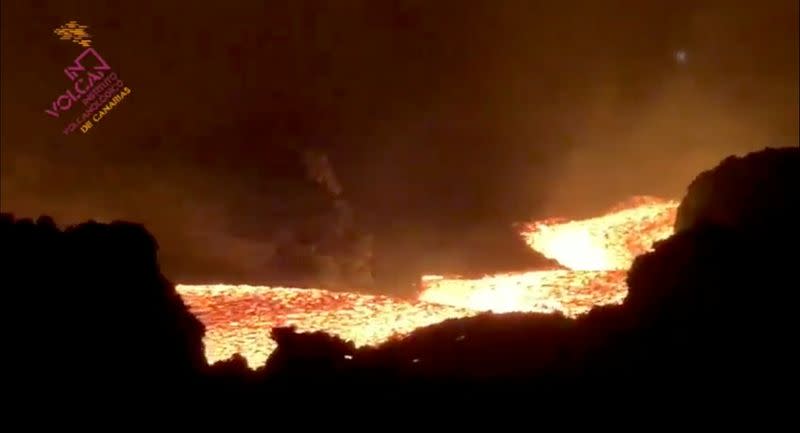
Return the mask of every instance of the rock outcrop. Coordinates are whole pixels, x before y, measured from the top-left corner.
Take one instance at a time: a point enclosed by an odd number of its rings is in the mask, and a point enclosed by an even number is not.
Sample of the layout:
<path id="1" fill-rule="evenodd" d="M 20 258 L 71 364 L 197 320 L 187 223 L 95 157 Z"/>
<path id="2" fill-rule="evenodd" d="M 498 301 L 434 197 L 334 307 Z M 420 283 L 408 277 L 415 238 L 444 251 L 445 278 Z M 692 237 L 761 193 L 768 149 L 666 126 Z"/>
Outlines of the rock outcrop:
<path id="1" fill-rule="evenodd" d="M 59 230 L 51 219 L 43 217 L 34 222 L 4 213 L 0 219 L 0 237 L 2 241 L 2 286 L 6 292 L 4 322 L 8 360 L 20 380 L 17 397 L 75 398 L 74 389 L 81 389 L 87 398 L 96 398 L 101 395 L 112 396 L 138 389 L 148 392 L 158 388 L 165 396 L 172 392 L 181 394 L 195 386 L 206 368 L 202 340 L 205 326 L 190 313 L 172 284 L 161 273 L 157 261 L 157 242 L 141 225 L 121 222 L 102 224 L 91 222 Z"/>
<path id="2" fill-rule="evenodd" d="M 788 227 L 796 226 L 799 214 L 800 148 L 770 148 L 741 157 L 731 156 L 712 169 L 699 174 L 688 187 L 686 195 L 678 208 L 675 227 L 677 233 L 699 225 L 712 224 L 772 236 L 782 236 L 781 231 Z"/>

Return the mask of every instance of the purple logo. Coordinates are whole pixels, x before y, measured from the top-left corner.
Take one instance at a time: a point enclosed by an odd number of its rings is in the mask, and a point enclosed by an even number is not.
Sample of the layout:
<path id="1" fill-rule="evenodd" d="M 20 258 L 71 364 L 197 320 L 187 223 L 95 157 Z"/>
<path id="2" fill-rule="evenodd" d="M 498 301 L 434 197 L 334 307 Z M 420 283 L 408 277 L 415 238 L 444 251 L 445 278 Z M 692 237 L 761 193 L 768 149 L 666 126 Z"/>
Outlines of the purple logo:
<path id="1" fill-rule="evenodd" d="M 82 62 L 90 53 L 94 58 L 95 67 L 94 65 L 92 70 L 101 71 L 110 71 L 110 67 L 104 59 L 92 48 L 87 48 L 84 52 L 77 57 L 74 62 L 74 66 L 69 66 L 64 69 L 65 74 L 73 81 L 77 78 L 78 72 L 85 71 L 86 69 Z"/>
<path id="2" fill-rule="evenodd" d="M 66 67 L 64 71 L 68 78 L 73 81 L 73 86 L 52 102 L 52 109 L 45 110 L 46 113 L 57 118 L 59 117 L 59 111 L 65 112 L 71 109 L 73 103 L 79 99 L 74 95 L 82 96 L 94 87 L 95 83 L 104 77 L 104 71 L 112 70 L 105 60 L 92 48 L 88 48 L 75 59 L 73 66 Z M 93 56 L 95 65 L 88 71 L 82 62 L 89 55 Z M 84 72 L 84 77 L 78 78 L 80 72 Z"/>
<path id="3" fill-rule="evenodd" d="M 64 70 L 65 75 L 72 81 L 71 86 L 54 100 L 49 108 L 44 110 L 47 115 L 57 118 L 69 111 L 79 101 L 86 107 L 85 111 L 74 120 L 67 125 L 64 134 L 68 134 L 74 131 L 79 126 L 84 133 L 92 127 L 92 120 L 98 122 L 118 103 L 132 91 L 111 70 L 109 65 L 95 49 L 90 47 L 84 50 L 74 61 L 72 65 L 67 66 Z"/>

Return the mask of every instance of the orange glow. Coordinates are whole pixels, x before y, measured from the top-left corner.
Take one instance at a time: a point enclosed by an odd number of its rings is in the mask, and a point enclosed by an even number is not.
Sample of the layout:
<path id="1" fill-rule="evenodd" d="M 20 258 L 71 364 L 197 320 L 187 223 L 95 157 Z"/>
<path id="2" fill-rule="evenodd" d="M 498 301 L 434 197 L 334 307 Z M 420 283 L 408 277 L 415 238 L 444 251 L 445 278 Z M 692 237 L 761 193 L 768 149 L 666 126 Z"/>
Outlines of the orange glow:
<path id="1" fill-rule="evenodd" d="M 568 269 L 542 270 L 491 275 L 475 279 L 465 279 L 440 275 L 426 275 L 421 278 L 422 291 L 417 300 L 404 300 L 391 297 L 311 289 L 237 285 L 178 285 L 177 289 L 192 311 L 207 327 L 205 339 L 206 357 L 211 363 L 228 358 L 235 353 L 241 353 L 253 367 L 262 365 L 277 345 L 268 337 L 271 327 L 295 325 L 300 332 L 323 331 L 353 342 L 358 346 L 375 345 L 394 337 L 402 337 L 415 329 L 455 318 L 472 316 L 481 311 L 504 312 L 561 312 L 570 317 L 589 311 L 593 306 L 622 303 L 627 294 L 625 275 L 635 256 L 648 251 L 654 242 L 670 236 L 678 203 L 647 197 L 637 197 L 619 206 L 602 216 L 581 221 L 547 220 L 521 225 L 520 234 L 532 248 L 557 261 Z"/>
<path id="2" fill-rule="evenodd" d="M 407 334 L 417 328 L 441 322 L 451 318 L 466 317 L 477 313 L 455 307 L 410 300 L 403 300 L 382 296 L 320 290 L 276 287 L 219 284 L 215 285 L 177 285 L 177 289 L 192 311 L 207 327 L 204 341 L 206 357 L 210 363 L 226 359 L 238 352 L 246 358 L 251 368 L 263 365 L 269 355 L 276 347 L 276 343 L 269 337 L 271 328 L 294 325 L 301 332 L 323 331 L 353 342 L 358 346 L 375 345 L 393 337 Z"/>
<path id="3" fill-rule="evenodd" d="M 666 201 L 650 197 L 635 197 L 624 204 L 616 207 L 610 212 L 602 216 L 580 221 L 567 221 L 554 219 L 526 224 L 521 234 L 531 248 L 573 270 L 625 270 L 629 268 L 634 258 L 650 249 L 654 242 L 669 237 L 672 233 L 678 203 L 674 201 Z"/>
<path id="4" fill-rule="evenodd" d="M 490 275 L 477 279 L 444 278 L 433 281 L 422 282 L 424 289 L 418 299 L 428 302 L 456 306 L 475 311 L 489 311 L 497 313 L 514 312 L 533 312 L 548 313 L 559 311 L 568 316 L 573 316 L 584 313 L 596 305 L 615 304 L 621 303 L 626 294 L 625 285 L 625 271 L 590 271 L 550 270 Z"/>
<path id="5" fill-rule="evenodd" d="M 530 247 L 570 269 L 532 271 L 492 275 L 477 279 L 445 278 L 438 276 L 423 276 L 422 281 L 423 290 L 419 297 L 421 300 L 482 311 L 503 312 L 548 312 L 559 311 L 568 316 L 574 316 L 587 312 L 594 306 L 621 303 L 627 295 L 626 274 L 634 258 L 650 249 L 654 242 L 669 237 L 672 233 L 678 203 L 649 197 L 635 197 L 601 216 L 585 220 L 571 221 L 556 219 L 535 222 L 522 225 L 520 234 Z"/>

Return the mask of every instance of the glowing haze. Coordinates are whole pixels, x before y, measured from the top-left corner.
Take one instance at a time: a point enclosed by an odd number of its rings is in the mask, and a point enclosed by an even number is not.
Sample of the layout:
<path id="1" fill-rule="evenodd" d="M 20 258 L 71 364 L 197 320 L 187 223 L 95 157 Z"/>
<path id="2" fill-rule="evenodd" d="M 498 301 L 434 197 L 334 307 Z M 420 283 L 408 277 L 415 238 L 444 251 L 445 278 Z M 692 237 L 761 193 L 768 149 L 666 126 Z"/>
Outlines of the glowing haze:
<path id="1" fill-rule="evenodd" d="M 323 331 L 353 342 L 358 346 L 375 345 L 392 338 L 400 338 L 416 329 L 449 319 L 472 316 L 480 312 L 561 312 L 568 316 L 579 315 L 598 305 L 622 303 L 627 294 L 625 279 L 627 270 L 636 256 L 649 250 L 654 242 L 670 236 L 678 203 L 649 197 L 635 197 L 599 217 L 577 221 L 553 219 L 520 225 L 520 234 L 531 248 L 560 263 L 565 268 L 489 275 L 474 280 L 455 276 L 428 275 L 421 278 L 422 290 L 417 300 L 405 300 L 391 297 L 311 289 L 237 285 L 178 285 L 177 289 L 192 310 L 207 327 L 205 342 L 207 359 L 211 363 L 228 358 L 235 353 L 241 353 L 251 366 L 262 365 L 277 345 L 269 336 L 270 328 L 282 326 L 295 326 L 299 332 Z"/>

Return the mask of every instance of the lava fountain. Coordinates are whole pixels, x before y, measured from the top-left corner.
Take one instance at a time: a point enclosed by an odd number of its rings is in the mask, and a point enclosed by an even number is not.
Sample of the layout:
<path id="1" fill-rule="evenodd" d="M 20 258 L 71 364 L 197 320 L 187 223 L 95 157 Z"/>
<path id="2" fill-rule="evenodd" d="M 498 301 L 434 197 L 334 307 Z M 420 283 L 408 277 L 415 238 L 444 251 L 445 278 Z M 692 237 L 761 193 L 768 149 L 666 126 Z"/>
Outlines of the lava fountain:
<path id="1" fill-rule="evenodd" d="M 228 358 L 235 353 L 241 353 L 251 366 L 262 365 L 277 345 L 268 335 L 272 327 L 295 326 L 299 332 L 323 331 L 353 342 L 358 346 L 375 345 L 393 338 L 400 338 L 416 329 L 454 318 L 467 317 L 483 312 L 561 312 L 568 316 L 581 314 L 598 305 L 621 303 L 627 294 L 625 276 L 634 258 L 650 249 L 653 243 L 671 235 L 678 203 L 649 197 L 636 197 L 595 218 L 575 221 L 552 219 L 519 225 L 520 234 L 530 247 L 561 264 L 564 268 L 489 275 L 474 280 L 452 276 L 429 275 L 421 277 L 422 290 L 417 300 L 405 300 L 391 297 L 314 289 L 235 285 L 177 285 L 177 289 L 192 311 L 206 326 L 205 344 L 207 360 L 211 363 Z"/>

